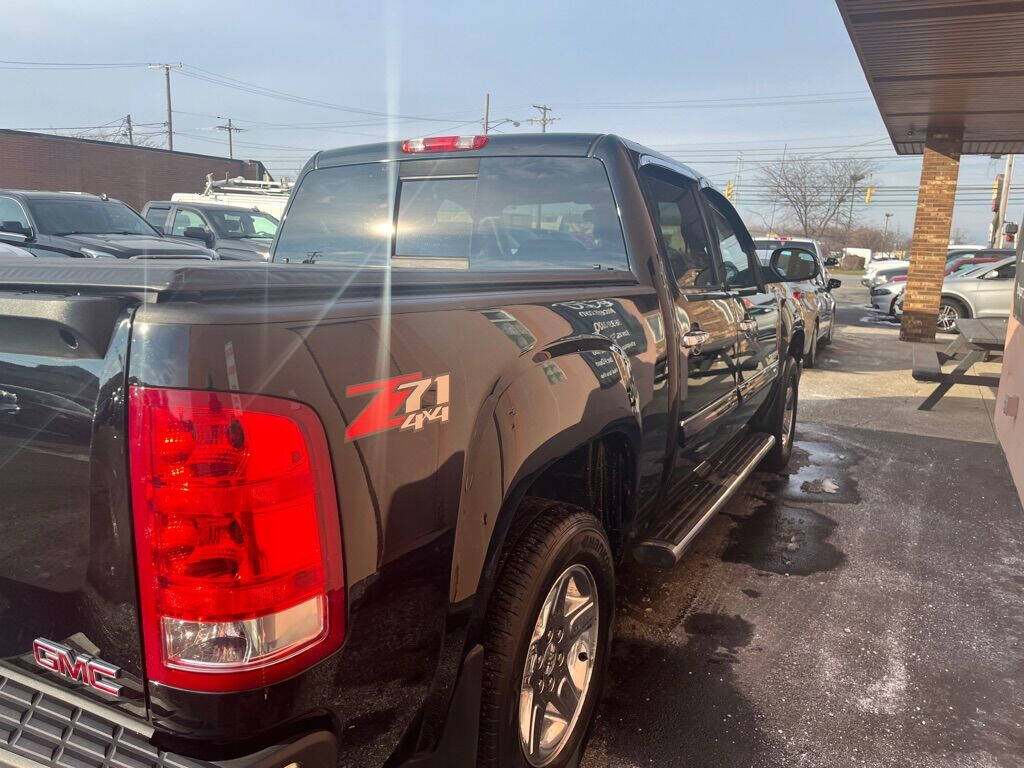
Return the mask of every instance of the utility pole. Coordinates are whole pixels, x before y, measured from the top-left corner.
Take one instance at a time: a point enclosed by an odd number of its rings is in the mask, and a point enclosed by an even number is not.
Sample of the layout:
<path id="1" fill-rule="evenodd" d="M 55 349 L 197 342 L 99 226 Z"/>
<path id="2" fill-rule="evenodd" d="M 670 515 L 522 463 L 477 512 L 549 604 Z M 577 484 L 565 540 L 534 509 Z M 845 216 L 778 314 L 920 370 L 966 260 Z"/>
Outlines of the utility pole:
<path id="1" fill-rule="evenodd" d="M 485 95 L 484 110 L 482 124 L 482 134 L 487 135 L 489 131 L 489 127 L 490 95 L 488 91 Z"/>
<path id="2" fill-rule="evenodd" d="M 848 231 L 852 234 L 853 226 L 853 213 L 854 199 L 856 195 L 856 185 L 866 177 L 864 174 L 850 174 L 851 185 L 850 200 L 848 222 Z"/>
<path id="3" fill-rule="evenodd" d="M 890 212 L 887 212 L 884 214 L 885 218 L 883 234 L 883 247 L 885 247 L 889 252 L 887 235 L 889 224 L 890 219 L 894 214 Z"/>
<path id="4" fill-rule="evenodd" d="M 771 212 L 768 236 L 774 236 L 774 225 L 776 213 L 777 201 L 774 195 Z M 782 153 L 780 169 L 782 178 L 785 179 L 785 164 L 788 147 L 788 143 L 786 143 Z"/>
<path id="5" fill-rule="evenodd" d="M 130 145 L 134 145 L 133 136 L 133 130 L 131 114 L 129 112 L 126 116 L 125 120 L 128 139 Z"/>
<path id="6" fill-rule="evenodd" d="M 546 133 L 546 129 L 548 124 L 559 119 L 555 117 L 548 117 L 548 112 L 552 111 L 549 106 L 541 104 L 534 104 L 533 107 L 541 112 L 541 118 L 528 118 L 528 122 L 541 124 L 541 133 Z"/>
<path id="7" fill-rule="evenodd" d="M 731 202 L 736 206 L 738 201 L 738 197 L 741 180 L 743 161 L 743 154 L 741 150 L 737 155 L 737 161 L 735 177 L 734 194 Z"/>
<path id="8" fill-rule="evenodd" d="M 999 203 L 997 218 L 997 226 L 993 234 L 993 239 L 992 248 L 1000 247 L 1003 243 L 1004 238 L 1003 229 L 1005 224 L 1006 214 L 1009 199 L 1014 163 L 1014 154 L 1007 154 L 1003 178 L 1002 192 Z"/>
<path id="9" fill-rule="evenodd" d="M 228 133 L 229 151 L 229 158 L 233 159 L 233 133 L 245 130 L 234 126 L 231 118 L 226 118 L 226 124 L 215 126 L 219 130 L 223 130 Z"/>
<path id="10" fill-rule="evenodd" d="M 173 125 L 171 95 L 171 86 L 170 73 L 171 69 L 180 69 L 183 65 L 180 63 L 150 64 L 149 68 L 158 68 L 164 70 L 165 78 L 166 104 L 167 116 L 166 124 L 167 128 L 167 142 L 169 151 L 173 151 Z"/>

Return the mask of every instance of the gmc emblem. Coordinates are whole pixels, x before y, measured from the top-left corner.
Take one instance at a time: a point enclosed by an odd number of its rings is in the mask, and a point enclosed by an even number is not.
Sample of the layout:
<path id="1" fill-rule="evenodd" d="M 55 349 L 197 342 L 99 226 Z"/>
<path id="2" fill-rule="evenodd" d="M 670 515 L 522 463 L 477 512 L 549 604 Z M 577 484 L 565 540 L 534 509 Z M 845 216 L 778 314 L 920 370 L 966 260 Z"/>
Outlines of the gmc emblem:
<path id="1" fill-rule="evenodd" d="M 36 663 L 40 666 L 67 678 L 78 681 L 94 689 L 113 696 L 119 696 L 124 687 L 113 682 L 121 675 L 121 670 L 108 663 L 84 654 L 77 654 L 71 648 L 39 637 L 33 642 L 33 650 Z"/>

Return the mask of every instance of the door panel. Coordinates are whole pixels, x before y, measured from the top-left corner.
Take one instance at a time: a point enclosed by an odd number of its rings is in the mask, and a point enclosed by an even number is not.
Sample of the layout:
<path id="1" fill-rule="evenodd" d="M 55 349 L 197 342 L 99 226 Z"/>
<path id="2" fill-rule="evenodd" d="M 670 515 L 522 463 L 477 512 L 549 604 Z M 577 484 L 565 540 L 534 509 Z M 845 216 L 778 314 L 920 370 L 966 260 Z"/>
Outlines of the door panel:
<path id="1" fill-rule="evenodd" d="M 975 306 L 975 312 L 978 317 L 1009 317 L 1011 310 L 1016 273 L 1016 262 L 1010 262 L 993 270 L 998 273 L 998 277 L 984 279 L 980 278 L 974 281 L 976 285 L 973 298 Z"/>
<path id="2" fill-rule="evenodd" d="M 721 275 L 702 210 L 696 181 L 662 169 L 645 169 L 643 176 L 646 191 L 659 233 L 666 270 L 672 282 L 675 314 L 680 348 L 677 352 L 682 363 L 678 368 L 680 399 L 673 443 L 670 447 L 670 488 L 686 482 L 697 468 L 731 436 L 723 417 L 737 405 L 735 359 L 740 310 L 737 301 L 723 289 Z"/>

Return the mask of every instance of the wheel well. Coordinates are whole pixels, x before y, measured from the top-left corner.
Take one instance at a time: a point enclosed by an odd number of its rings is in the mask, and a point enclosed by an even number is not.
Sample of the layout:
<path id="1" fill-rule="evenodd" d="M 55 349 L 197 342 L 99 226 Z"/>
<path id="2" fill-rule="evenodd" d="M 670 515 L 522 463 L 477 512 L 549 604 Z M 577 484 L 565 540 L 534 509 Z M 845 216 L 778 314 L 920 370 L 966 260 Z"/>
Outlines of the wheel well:
<path id="1" fill-rule="evenodd" d="M 549 466 L 534 481 L 525 495 L 569 503 L 590 511 L 601 520 L 617 558 L 621 556 L 623 548 L 623 533 L 630 516 L 629 511 L 633 493 L 632 449 L 623 435 L 606 435 L 579 448 Z"/>
<path id="2" fill-rule="evenodd" d="M 957 305 L 962 311 L 962 316 L 969 319 L 972 315 L 970 306 L 963 300 L 958 297 L 944 294 L 940 296 L 940 302 L 945 301 L 949 303 Z"/>

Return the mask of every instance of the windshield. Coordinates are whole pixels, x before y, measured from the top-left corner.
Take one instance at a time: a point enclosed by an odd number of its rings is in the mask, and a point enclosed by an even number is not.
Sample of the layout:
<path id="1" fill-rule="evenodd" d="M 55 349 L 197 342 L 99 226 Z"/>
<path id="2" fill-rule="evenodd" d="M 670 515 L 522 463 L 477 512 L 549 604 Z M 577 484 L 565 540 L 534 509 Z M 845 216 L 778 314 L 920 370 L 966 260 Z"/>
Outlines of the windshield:
<path id="1" fill-rule="evenodd" d="M 347 266 L 396 267 L 494 271 L 517 270 L 582 269 L 628 270 L 623 237 L 607 174 L 599 160 L 588 158 L 487 157 L 478 159 L 423 159 L 325 168 L 308 173 L 298 187 L 275 248 L 274 261 L 296 263 L 339 263 Z"/>
<path id="2" fill-rule="evenodd" d="M 268 215 L 254 211 L 222 209 L 210 209 L 205 212 L 219 236 L 228 239 L 256 238 L 270 240 L 276 235 L 279 223 L 277 219 Z"/>
<path id="3" fill-rule="evenodd" d="M 74 199 L 28 199 L 28 206 L 41 234 L 60 236 L 74 234 L 120 234 L 153 236 L 158 234 L 144 219 L 126 204 L 114 200 Z"/>

